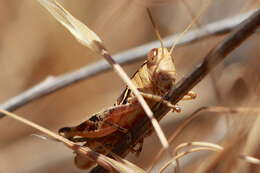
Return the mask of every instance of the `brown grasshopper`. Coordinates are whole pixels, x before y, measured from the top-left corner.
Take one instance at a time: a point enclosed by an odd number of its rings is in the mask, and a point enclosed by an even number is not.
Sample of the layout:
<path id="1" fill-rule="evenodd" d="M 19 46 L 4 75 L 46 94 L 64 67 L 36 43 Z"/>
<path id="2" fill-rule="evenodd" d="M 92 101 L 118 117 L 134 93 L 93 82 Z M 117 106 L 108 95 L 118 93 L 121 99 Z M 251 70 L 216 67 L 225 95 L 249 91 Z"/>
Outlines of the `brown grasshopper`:
<path id="1" fill-rule="evenodd" d="M 146 115 L 131 90 L 126 87 L 126 88 L 117 100 L 114 106 L 94 115 L 79 125 L 74 127 L 64 127 L 59 130 L 59 134 L 75 142 L 84 142 L 83 145 L 103 154 L 108 154 L 111 150 L 122 133 L 126 133 L 137 121 Z M 148 53 L 146 61 L 141 66 L 134 74 L 131 79 L 134 84 L 144 97 L 149 106 L 152 107 L 159 102 L 161 102 L 172 108 L 175 112 L 180 112 L 180 107 L 173 105 L 169 102 L 162 99 L 163 96 L 175 85 L 176 79 L 176 71 L 173 60 L 169 51 L 162 44 L 162 48 L 154 48 Z M 75 158 L 75 164 L 80 168 L 84 169 L 88 168 L 95 163 L 77 154 Z M 190 91 L 182 100 L 187 100 L 194 99 L 197 95 Z M 142 146 L 142 141 L 141 139 L 139 148 L 136 150 L 132 149 L 137 153 L 140 153 Z M 153 21 L 151 15 L 148 11 L 151 20 L 155 29 L 157 28 Z M 161 37 L 157 34 L 158 37 L 161 41 Z"/>

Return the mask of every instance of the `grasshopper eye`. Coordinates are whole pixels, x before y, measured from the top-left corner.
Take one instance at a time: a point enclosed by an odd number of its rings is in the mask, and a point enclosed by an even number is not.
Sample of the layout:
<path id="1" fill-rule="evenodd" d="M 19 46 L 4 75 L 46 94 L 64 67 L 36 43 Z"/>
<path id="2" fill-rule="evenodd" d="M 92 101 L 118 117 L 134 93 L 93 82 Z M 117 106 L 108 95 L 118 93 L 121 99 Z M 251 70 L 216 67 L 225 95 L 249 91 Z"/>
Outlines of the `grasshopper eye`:
<path id="1" fill-rule="evenodd" d="M 158 55 L 158 50 L 159 49 L 155 48 L 151 50 L 151 52 L 154 57 Z"/>
<path id="2" fill-rule="evenodd" d="M 155 60 L 155 56 L 156 58 L 158 54 L 158 49 L 156 48 L 152 49 L 148 54 L 148 60 L 151 62 Z"/>

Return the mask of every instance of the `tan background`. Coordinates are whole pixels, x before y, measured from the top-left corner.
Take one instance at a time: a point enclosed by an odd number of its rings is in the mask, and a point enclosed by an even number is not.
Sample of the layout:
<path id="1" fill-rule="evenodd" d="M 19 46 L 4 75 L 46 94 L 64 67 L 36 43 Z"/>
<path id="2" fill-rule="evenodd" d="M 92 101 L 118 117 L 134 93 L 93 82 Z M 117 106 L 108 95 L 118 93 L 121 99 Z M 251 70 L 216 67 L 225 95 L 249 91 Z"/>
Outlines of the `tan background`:
<path id="1" fill-rule="evenodd" d="M 0 7 L 0 89 L 0 102 L 3 102 L 27 89 L 43 80 L 50 75 L 59 75 L 76 69 L 102 59 L 81 45 L 34 0 L 0 0 Z M 163 36 L 182 31 L 191 20 L 188 12 L 180 1 L 138 0 L 100 0 L 96 1 L 86 0 L 73 1 L 65 0 L 61 3 L 75 16 L 92 28 L 104 41 L 110 52 L 114 54 L 132 47 L 140 45 L 152 40 L 156 39 L 146 13 L 145 6 L 152 6 L 152 11 L 159 25 Z M 110 71 L 78 83 L 45 97 L 39 99 L 19 109 L 16 113 L 54 131 L 64 126 L 75 125 L 84 120 L 86 115 L 96 112 L 113 104 L 124 86 L 116 74 Z M 194 90 L 198 93 L 198 99 L 182 104 L 183 113 L 178 118 L 187 115 L 198 107 L 218 104 L 228 106 L 251 105 L 255 106 L 259 105 L 259 71 L 259 35 L 255 34 L 251 39 L 243 44 L 240 49 L 234 52 L 225 63 L 225 68 L 218 67 L 213 76 L 213 80 L 209 77 L 201 82 Z M 12 173 L 83 172 L 73 166 L 73 157 L 72 152 L 61 144 L 42 140 L 30 135 L 39 132 L 7 117 L 0 120 L 0 172 Z M 229 122 L 231 129 L 227 129 L 227 121 L 222 119 L 218 120 L 217 116 L 203 116 L 190 126 L 176 142 L 205 140 L 218 142 L 226 132 L 241 125 L 250 124 L 252 118 L 238 118 L 234 121 Z M 203 57 L 222 37 L 210 39 L 177 49 L 174 57 L 177 69 L 180 77 L 193 68 Z M 252 8 L 256 8 L 258 4 L 252 0 L 237 0 L 229 1 L 219 0 L 213 2 L 206 13 L 200 21 L 203 24 L 237 14 Z M 148 166 L 151 159 L 150 155 L 156 152 L 160 147 L 158 140 L 154 135 L 145 141 L 144 150 L 139 158 L 131 157 L 134 162 L 144 168 Z M 174 114 L 169 114 L 161 123 L 169 136 L 174 130 L 172 122 Z M 194 12 L 198 12 L 201 5 L 206 0 L 187 0 Z M 130 74 L 134 72 L 141 62 L 125 66 L 125 68 Z M 219 98 L 215 96 L 219 92 Z"/>

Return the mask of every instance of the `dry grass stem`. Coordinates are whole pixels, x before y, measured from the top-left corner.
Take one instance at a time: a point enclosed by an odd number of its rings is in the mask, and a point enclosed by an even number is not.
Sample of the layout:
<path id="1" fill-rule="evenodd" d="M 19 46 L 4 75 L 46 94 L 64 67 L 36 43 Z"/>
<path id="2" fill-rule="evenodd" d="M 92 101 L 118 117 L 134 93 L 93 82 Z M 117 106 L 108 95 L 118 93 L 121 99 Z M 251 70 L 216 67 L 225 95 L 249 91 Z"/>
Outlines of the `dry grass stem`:
<path id="1" fill-rule="evenodd" d="M 174 158 L 169 161 L 161 168 L 159 172 L 161 173 L 162 172 L 166 170 L 172 163 L 177 162 L 175 161 L 181 158 L 186 155 L 196 152 L 203 151 L 216 151 L 216 149 L 209 147 L 196 147 L 180 153 L 174 157 Z"/>
<path id="2" fill-rule="evenodd" d="M 213 143 L 205 142 L 186 142 L 188 143 L 183 143 L 177 146 L 175 149 L 176 156 L 165 164 L 160 170 L 160 172 L 162 172 L 172 164 L 177 162 L 177 160 L 188 154 L 195 152 L 209 150 L 207 151 L 221 152 L 224 150 L 226 150 L 221 146 Z M 243 160 L 249 163 L 254 164 L 260 164 L 260 160 L 254 157 L 242 155 L 241 154 L 237 156 L 238 158 Z M 194 147 L 195 145 L 195 148 L 189 149 L 178 154 L 178 151 L 186 147 Z"/>

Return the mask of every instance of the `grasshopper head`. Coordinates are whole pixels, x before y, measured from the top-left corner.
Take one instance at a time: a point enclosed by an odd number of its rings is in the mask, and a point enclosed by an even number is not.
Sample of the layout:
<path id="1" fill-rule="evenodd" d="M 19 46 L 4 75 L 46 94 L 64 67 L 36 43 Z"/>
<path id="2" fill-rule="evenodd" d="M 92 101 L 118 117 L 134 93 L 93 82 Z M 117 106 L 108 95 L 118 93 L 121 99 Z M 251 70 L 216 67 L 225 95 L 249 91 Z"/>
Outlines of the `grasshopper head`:
<path id="1" fill-rule="evenodd" d="M 158 91 L 159 94 L 165 94 L 171 88 L 174 83 L 176 79 L 176 70 L 171 56 L 167 48 L 153 48 L 148 54 L 147 63 L 147 67 L 151 77 L 151 81 Z"/>

